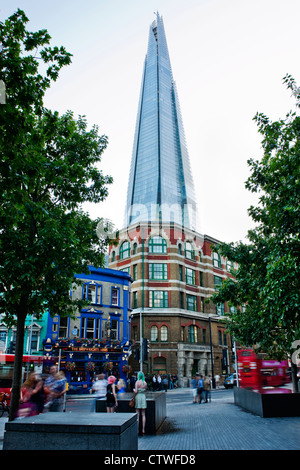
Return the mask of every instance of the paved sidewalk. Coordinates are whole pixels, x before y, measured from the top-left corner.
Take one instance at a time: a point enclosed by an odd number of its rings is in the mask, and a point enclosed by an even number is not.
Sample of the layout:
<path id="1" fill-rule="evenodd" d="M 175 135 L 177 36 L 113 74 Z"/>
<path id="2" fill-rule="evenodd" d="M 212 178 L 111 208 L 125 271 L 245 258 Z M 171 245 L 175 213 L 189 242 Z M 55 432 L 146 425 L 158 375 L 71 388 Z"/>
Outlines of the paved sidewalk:
<path id="1" fill-rule="evenodd" d="M 181 403 L 175 401 L 167 405 L 167 413 L 168 417 L 156 436 L 146 436 L 139 438 L 139 450 L 153 450 L 157 451 L 164 450 L 300 450 L 300 417 L 276 418 L 262 418 L 245 411 L 234 404 L 233 392 L 226 396 L 213 392 L 211 403 L 194 404 L 185 400 Z"/>
<path id="2" fill-rule="evenodd" d="M 139 450 L 159 452 L 165 450 L 169 451 L 200 450 L 300 450 L 300 417 L 276 418 L 262 418 L 245 411 L 234 404 L 233 393 L 218 393 L 218 390 L 212 392 L 212 401 L 208 403 L 192 404 L 191 389 L 177 389 L 167 391 L 167 418 L 156 435 L 147 435 L 138 439 Z M 2 450 L 4 429 L 7 418 L 1 417 L 0 422 L 0 448 Z M 62 420 L 65 413 L 61 413 Z"/>

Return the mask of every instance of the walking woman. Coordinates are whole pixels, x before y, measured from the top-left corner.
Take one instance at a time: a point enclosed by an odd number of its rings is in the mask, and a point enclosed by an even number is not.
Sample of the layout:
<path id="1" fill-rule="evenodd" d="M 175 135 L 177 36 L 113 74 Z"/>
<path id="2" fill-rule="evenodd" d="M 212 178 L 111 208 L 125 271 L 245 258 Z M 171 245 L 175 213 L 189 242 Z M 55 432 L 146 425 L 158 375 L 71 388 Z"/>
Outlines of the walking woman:
<path id="1" fill-rule="evenodd" d="M 116 389 L 115 384 L 116 378 L 113 376 L 109 376 L 108 379 L 107 391 L 106 398 L 106 402 L 107 412 L 109 413 L 113 413 L 118 405 L 117 400 Z"/>
<path id="2" fill-rule="evenodd" d="M 145 434 L 146 418 L 146 410 L 147 406 L 146 399 L 146 392 L 147 386 L 143 372 L 139 372 L 138 376 L 138 380 L 136 382 L 134 392 L 136 393 L 135 400 L 135 406 L 138 416 L 138 423 L 140 426 L 140 420 L 142 416 L 142 432 L 143 436 Z"/>

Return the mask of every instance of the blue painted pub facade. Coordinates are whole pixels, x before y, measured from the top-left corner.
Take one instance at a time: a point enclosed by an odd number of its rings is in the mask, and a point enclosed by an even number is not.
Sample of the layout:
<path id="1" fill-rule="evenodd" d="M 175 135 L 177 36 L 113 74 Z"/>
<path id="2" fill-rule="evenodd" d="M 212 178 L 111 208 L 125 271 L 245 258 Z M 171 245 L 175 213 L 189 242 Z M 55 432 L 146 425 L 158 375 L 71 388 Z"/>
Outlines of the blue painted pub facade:
<path id="1" fill-rule="evenodd" d="M 44 365 L 51 365 L 54 361 L 59 363 L 60 369 L 64 371 L 69 385 L 69 393 L 88 393 L 96 376 L 103 371 L 107 375 L 113 374 L 118 378 L 127 378 L 128 358 L 130 343 L 130 317 L 131 309 L 130 302 L 131 276 L 126 272 L 105 268 L 95 268 L 89 265 L 90 273 L 75 275 L 76 279 L 80 280 L 80 286 L 73 285 L 71 293 L 73 299 L 82 299 L 87 301 L 86 306 L 79 311 L 75 318 L 55 316 L 49 317 L 48 321 L 46 338 L 44 342 Z"/>

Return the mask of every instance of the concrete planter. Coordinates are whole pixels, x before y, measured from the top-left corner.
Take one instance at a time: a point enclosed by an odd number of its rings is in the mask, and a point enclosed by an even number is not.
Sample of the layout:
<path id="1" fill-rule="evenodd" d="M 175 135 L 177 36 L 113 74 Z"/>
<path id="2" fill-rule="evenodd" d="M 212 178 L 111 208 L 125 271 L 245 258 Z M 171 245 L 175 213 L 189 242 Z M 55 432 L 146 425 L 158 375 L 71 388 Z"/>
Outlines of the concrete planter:
<path id="1" fill-rule="evenodd" d="M 69 413 L 50 412 L 35 416 L 9 422 L 6 423 L 4 437 L 3 450 L 114 450 L 138 450 L 137 425 L 136 414 L 121 413 L 117 414 L 98 414 L 94 413 L 87 415 L 80 413 L 69 412 Z"/>
<path id="2" fill-rule="evenodd" d="M 280 393 L 278 389 L 276 393 L 260 393 L 241 388 L 234 387 L 234 400 L 236 405 L 244 409 L 262 417 L 287 417 L 300 416 L 300 393 Z"/>
<path id="3" fill-rule="evenodd" d="M 166 417 L 166 392 L 147 392 L 146 395 L 147 406 L 146 413 L 146 434 L 155 434 L 165 419 Z M 135 409 L 129 407 L 129 402 L 134 394 L 131 393 L 123 393 L 118 396 L 118 406 L 116 414 L 120 413 L 131 413 L 135 412 Z M 105 399 L 96 400 L 96 412 L 106 412 L 106 403 Z"/>

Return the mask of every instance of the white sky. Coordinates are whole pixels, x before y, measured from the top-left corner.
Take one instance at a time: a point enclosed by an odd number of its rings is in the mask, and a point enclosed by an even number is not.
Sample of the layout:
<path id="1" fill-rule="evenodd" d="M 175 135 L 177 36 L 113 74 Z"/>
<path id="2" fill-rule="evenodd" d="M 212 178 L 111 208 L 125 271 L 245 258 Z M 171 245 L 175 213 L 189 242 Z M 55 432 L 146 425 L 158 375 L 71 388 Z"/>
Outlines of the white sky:
<path id="1" fill-rule="evenodd" d="M 100 134 L 107 134 L 110 143 L 103 155 L 101 166 L 103 173 L 113 176 L 114 182 L 109 188 L 109 196 L 104 203 L 88 208 L 91 216 L 109 218 L 117 228 L 122 228 L 143 64 L 147 49 L 149 28 L 155 18 L 153 13 L 158 11 L 163 18 L 173 73 L 177 87 L 198 202 L 201 232 L 226 242 L 243 240 L 253 224 L 247 213 L 247 209 L 258 199 L 245 189 L 245 182 L 250 174 L 247 162 L 249 158 L 261 159 L 261 139 L 253 118 L 257 112 L 263 112 L 273 120 L 284 118 L 295 103 L 281 81 L 287 72 L 291 74 L 300 86 L 299 35 L 300 1 L 296 0 L 89 0 L 82 1 L 73 0 L 0 0 L 0 21 L 4 20 L 19 8 L 23 9 L 30 20 L 28 29 L 32 31 L 46 28 L 52 37 L 52 45 L 63 46 L 73 54 L 72 64 L 64 68 L 58 80 L 47 94 L 45 106 L 61 113 L 72 110 L 75 116 L 85 115 L 89 125 L 98 124 Z"/>

